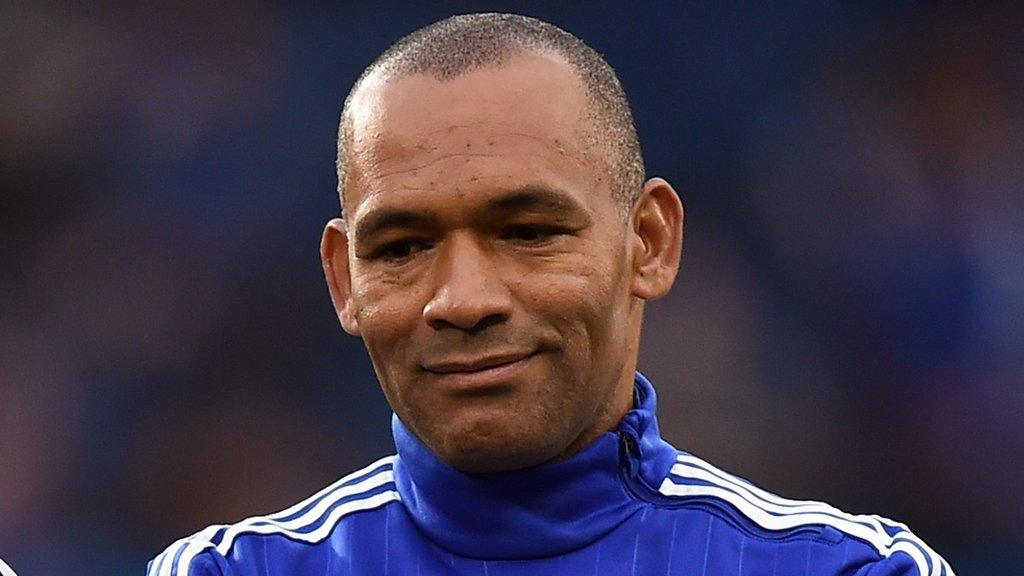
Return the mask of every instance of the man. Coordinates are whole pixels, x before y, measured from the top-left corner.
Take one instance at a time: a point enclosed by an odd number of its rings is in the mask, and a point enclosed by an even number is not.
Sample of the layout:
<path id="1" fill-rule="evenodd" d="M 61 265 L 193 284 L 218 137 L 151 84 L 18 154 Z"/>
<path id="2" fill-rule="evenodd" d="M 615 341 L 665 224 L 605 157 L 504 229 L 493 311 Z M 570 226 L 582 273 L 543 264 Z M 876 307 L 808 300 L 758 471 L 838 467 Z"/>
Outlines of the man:
<path id="1" fill-rule="evenodd" d="M 674 281 L 681 253 L 683 208 L 671 186 L 659 177 L 646 180 L 630 109 L 615 74 L 601 57 L 573 36 L 549 24 L 521 16 L 482 14 L 450 18 L 409 35 L 380 56 L 360 77 L 345 103 L 338 143 L 338 172 L 343 218 L 328 222 L 321 245 L 325 274 L 342 327 L 363 339 L 391 407 L 397 453 L 354 473 L 287 510 L 201 531 L 174 544 L 149 564 L 152 576 L 304 574 L 658 575 L 953 575 L 946 563 L 904 527 L 879 517 L 848 515 L 823 503 L 793 501 L 777 497 L 669 445 L 658 433 L 654 387 L 636 371 L 643 302 L 665 295 Z"/>

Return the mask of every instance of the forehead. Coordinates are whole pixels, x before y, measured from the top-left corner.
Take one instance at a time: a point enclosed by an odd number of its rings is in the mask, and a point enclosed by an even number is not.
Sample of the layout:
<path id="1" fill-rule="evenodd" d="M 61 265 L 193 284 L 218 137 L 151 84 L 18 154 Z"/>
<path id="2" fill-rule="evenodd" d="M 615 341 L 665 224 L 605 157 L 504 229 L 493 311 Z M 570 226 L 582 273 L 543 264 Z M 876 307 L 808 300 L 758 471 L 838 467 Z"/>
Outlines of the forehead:
<path id="1" fill-rule="evenodd" d="M 486 66 L 443 81 L 426 74 L 368 76 L 353 97 L 348 113 L 351 124 L 349 147 L 349 168 L 346 207 L 350 215 L 355 216 L 362 201 L 383 194 L 412 198 L 407 191 L 444 188 L 468 189 L 483 181 L 504 187 L 548 182 L 560 188 L 592 188 L 594 181 L 594 157 L 586 143 L 589 132 L 588 105 L 584 85 L 573 68 L 556 56 L 525 51 L 492 68 Z"/>
<path id="2" fill-rule="evenodd" d="M 486 119 L 524 125 L 554 135 L 563 129 L 576 130 L 586 111 L 585 89 L 575 70 L 558 56 L 534 52 L 524 52 L 513 56 L 496 66 L 484 66 L 447 79 L 440 79 L 428 74 L 373 74 L 366 79 L 354 96 L 350 111 L 358 147 L 358 136 L 378 135 L 393 139 L 393 144 L 403 144 L 424 136 L 423 131 L 457 125 L 460 120 L 469 121 Z"/>

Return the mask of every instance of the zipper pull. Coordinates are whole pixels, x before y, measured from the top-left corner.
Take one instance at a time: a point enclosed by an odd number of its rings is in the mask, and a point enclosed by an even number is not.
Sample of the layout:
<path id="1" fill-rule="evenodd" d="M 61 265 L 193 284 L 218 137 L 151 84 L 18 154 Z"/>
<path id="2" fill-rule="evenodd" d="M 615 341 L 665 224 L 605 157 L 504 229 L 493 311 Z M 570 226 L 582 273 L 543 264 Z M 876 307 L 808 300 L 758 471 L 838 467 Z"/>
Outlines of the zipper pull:
<path id="1" fill-rule="evenodd" d="M 637 478 L 639 471 L 641 453 L 637 442 L 634 436 L 624 431 L 619 431 L 620 443 L 620 455 L 623 465 L 631 478 Z"/>

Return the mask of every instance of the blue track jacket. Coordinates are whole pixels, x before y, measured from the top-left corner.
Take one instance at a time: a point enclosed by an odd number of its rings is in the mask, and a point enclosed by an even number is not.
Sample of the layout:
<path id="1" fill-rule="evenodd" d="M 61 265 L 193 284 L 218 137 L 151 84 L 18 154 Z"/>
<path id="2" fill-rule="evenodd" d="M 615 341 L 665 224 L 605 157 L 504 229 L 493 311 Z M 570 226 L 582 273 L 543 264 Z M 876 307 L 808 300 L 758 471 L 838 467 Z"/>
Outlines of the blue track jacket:
<path id="1" fill-rule="evenodd" d="M 398 453 L 349 475 L 311 497 L 283 511 L 229 525 L 216 525 L 174 543 L 149 563 L 148 576 L 385 576 L 469 575 L 478 576 L 954 576 L 948 564 L 904 526 L 880 517 L 848 514 L 821 502 L 788 500 L 761 489 L 667 443 L 660 436 L 655 415 L 656 394 L 648 379 L 636 374 L 635 405 L 615 431 L 604 434 L 574 457 L 512 472 L 476 475 L 459 472 L 441 461 L 395 417 L 392 428 Z"/>

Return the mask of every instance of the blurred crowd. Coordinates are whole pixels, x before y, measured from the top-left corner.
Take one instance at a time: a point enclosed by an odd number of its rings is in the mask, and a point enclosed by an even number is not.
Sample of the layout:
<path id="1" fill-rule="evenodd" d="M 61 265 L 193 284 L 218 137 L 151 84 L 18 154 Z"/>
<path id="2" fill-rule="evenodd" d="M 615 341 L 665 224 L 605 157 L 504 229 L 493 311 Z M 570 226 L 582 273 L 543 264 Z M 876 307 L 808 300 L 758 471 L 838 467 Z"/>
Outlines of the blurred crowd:
<path id="1" fill-rule="evenodd" d="M 959 574 L 1017 574 L 1024 566 L 1024 317 L 1024 9 L 1015 4 L 781 2 L 762 6 L 664 2 L 638 3 L 483 2 L 313 5 L 167 3 L 142 7 L 30 3 L 0 7 L 0 471 L 0 555 L 21 574 L 143 574 L 146 561 L 173 540 L 211 524 L 282 508 L 391 449 L 389 412 L 360 341 L 342 334 L 330 305 L 317 253 L 322 225 L 338 212 L 333 165 L 335 127 L 343 98 L 362 68 L 401 34 L 458 11 L 510 10 L 545 18 L 584 38 L 616 67 L 634 107 L 649 172 L 673 181 L 687 209 L 683 268 L 673 294 L 648 306 L 640 366 L 659 389 L 664 434 L 677 445 L 786 496 L 822 499 L 854 512 L 878 512 L 905 522 L 948 558 Z"/>

